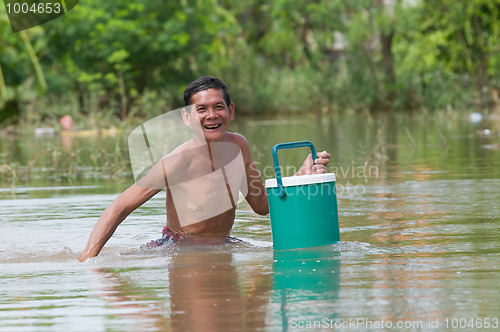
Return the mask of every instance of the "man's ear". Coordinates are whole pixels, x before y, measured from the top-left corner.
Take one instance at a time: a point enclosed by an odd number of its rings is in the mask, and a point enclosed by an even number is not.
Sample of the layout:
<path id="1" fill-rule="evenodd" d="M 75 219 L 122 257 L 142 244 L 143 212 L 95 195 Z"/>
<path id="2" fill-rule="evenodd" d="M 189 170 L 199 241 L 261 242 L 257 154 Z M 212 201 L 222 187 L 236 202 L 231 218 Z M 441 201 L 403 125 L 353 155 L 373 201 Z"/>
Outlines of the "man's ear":
<path id="1" fill-rule="evenodd" d="M 191 121 L 190 116 L 187 110 L 184 107 L 181 112 L 183 120 L 186 126 L 191 126 Z"/>
<path id="2" fill-rule="evenodd" d="M 231 101 L 231 103 L 228 108 L 230 115 L 230 121 L 232 122 L 234 120 L 235 112 L 235 107 L 233 103 Z"/>

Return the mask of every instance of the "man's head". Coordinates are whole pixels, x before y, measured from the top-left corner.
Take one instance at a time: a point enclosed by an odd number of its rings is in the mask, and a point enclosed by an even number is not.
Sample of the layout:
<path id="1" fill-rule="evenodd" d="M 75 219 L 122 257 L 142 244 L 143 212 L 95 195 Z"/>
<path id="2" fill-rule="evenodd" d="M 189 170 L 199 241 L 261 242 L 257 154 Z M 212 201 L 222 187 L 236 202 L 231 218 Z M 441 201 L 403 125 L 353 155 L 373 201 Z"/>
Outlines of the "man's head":
<path id="1" fill-rule="evenodd" d="M 226 84 L 218 78 L 208 76 L 204 76 L 189 84 L 185 91 L 184 96 L 186 106 L 192 106 L 188 109 L 182 109 L 182 116 L 185 124 L 192 127 L 198 137 L 203 137 L 207 141 L 219 141 L 223 140 L 227 129 L 229 125 L 234 119 L 234 106 L 231 102 Z"/>
<path id="2" fill-rule="evenodd" d="M 184 96 L 185 106 L 192 104 L 192 99 L 193 95 L 201 91 L 211 89 L 221 90 L 223 94 L 224 99 L 228 107 L 230 106 L 231 102 L 227 85 L 221 80 L 215 77 L 209 76 L 202 76 L 197 79 L 191 83 L 187 86 L 184 92 Z"/>

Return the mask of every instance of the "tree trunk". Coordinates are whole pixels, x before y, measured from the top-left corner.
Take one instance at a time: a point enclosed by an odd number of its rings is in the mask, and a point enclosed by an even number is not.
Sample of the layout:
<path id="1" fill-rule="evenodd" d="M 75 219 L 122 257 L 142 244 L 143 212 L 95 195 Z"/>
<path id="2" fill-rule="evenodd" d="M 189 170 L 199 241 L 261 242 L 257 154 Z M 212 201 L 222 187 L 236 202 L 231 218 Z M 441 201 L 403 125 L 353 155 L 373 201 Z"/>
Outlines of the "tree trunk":
<path id="1" fill-rule="evenodd" d="M 394 58 L 392 50 L 392 43 L 394 35 L 393 30 L 387 34 L 382 32 L 380 36 L 380 41 L 382 49 L 382 64 L 384 69 L 385 75 L 386 103 L 389 108 L 392 108 L 395 97 L 396 79 L 394 67 Z"/>

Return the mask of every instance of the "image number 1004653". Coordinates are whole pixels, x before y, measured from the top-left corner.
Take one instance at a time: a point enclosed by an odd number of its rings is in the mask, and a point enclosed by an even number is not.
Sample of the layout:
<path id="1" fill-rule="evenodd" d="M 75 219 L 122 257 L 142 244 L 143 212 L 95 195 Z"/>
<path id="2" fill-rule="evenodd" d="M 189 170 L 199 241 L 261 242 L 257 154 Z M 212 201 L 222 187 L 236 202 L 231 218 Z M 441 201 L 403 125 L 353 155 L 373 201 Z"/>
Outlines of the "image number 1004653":
<path id="1" fill-rule="evenodd" d="M 76 6 L 79 0 L 17 0 L 5 0 L 5 8 L 13 33 L 24 30 L 43 24 L 63 15 Z"/>

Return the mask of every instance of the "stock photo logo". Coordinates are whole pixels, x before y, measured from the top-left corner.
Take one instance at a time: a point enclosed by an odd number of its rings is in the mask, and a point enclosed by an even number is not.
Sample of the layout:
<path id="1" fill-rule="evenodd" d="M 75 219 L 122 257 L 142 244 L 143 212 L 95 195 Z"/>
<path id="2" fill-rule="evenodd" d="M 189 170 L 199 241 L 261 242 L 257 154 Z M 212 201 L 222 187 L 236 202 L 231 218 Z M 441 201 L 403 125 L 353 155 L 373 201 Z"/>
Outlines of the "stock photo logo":
<path id="1" fill-rule="evenodd" d="M 14 33 L 28 29 L 45 23 L 65 14 L 72 9 L 78 4 L 79 0 L 42 0 L 38 1 L 28 0 L 5 0 L 4 3 L 11 27 Z"/>

